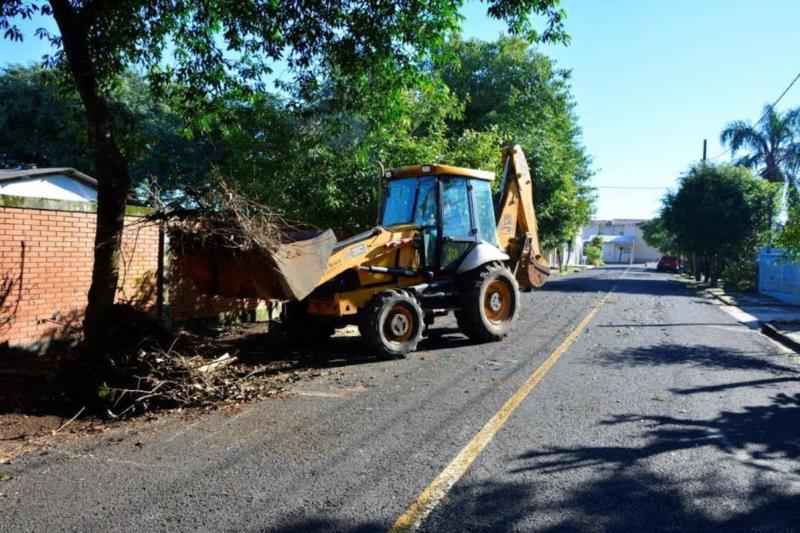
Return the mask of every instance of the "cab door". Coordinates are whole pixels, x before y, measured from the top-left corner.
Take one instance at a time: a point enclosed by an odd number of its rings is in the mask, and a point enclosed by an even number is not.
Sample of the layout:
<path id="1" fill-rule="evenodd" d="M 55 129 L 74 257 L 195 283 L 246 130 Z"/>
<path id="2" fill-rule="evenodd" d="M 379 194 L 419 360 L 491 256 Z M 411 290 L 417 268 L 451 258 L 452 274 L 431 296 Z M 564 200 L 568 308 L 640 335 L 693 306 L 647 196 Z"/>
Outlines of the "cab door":
<path id="1" fill-rule="evenodd" d="M 438 183 L 435 177 L 429 176 L 424 176 L 419 178 L 414 208 L 413 223 L 419 230 L 421 239 L 420 252 L 420 264 L 427 270 L 435 270 L 438 262 L 438 251 L 440 244 L 440 231 L 438 215 L 439 211 L 438 204 Z"/>
<path id="2" fill-rule="evenodd" d="M 440 218 L 442 230 L 440 242 L 439 269 L 447 271 L 456 269 L 465 255 L 477 241 L 477 231 L 473 222 L 475 219 L 470 191 L 471 184 L 469 179 L 460 177 L 441 177 L 439 181 L 440 201 Z"/>

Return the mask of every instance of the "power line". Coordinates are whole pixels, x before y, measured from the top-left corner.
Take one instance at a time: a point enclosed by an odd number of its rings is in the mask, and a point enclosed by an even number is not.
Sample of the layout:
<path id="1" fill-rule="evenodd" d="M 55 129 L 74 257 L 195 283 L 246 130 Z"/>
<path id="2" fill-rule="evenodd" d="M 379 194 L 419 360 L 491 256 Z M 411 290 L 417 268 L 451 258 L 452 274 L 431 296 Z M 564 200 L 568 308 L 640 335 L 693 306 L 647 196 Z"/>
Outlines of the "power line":
<path id="1" fill-rule="evenodd" d="M 783 98 L 800 78 L 800 72 L 794 78 L 775 101 L 775 102 L 766 108 L 764 112 L 758 120 L 752 125 L 754 126 L 758 124 L 762 121 L 768 116 L 770 110 L 774 108 Z M 716 156 L 710 158 L 711 161 L 718 159 L 723 156 L 731 152 L 731 148 L 729 148 Z"/>

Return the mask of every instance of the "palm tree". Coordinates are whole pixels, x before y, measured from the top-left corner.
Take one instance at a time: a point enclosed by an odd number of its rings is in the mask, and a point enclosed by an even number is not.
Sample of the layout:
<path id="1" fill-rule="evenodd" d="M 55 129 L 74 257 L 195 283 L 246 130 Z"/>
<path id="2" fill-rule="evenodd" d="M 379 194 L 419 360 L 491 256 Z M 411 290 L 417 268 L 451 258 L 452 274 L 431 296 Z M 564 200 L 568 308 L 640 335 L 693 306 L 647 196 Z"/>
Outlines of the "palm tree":
<path id="1" fill-rule="evenodd" d="M 748 150 L 747 154 L 739 159 L 736 164 L 757 170 L 762 178 L 770 182 L 785 184 L 790 192 L 794 187 L 796 174 L 800 164 L 800 107 L 781 114 L 770 105 L 766 105 L 761 120 L 755 125 L 739 120 L 730 123 L 721 133 L 721 143 L 728 145 L 733 155 L 742 148 Z"/>

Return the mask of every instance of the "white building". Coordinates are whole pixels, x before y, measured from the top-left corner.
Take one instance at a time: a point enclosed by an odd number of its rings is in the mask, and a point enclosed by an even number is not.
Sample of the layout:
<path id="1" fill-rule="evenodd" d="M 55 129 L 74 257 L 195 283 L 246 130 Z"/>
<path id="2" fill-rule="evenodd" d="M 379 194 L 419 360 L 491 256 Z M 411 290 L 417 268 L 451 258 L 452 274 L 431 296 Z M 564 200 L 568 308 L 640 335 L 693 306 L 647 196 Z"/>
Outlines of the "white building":
<path id="1" fill-rule="evenodd" d="M 96 180 L 72 168 L 31 168 L 18 170 L 0 170 L 0 195 L 43 198 L 61 200 L 97 202 L 97 184 Z"/>
<path id="2" fill-rule="evenodd" d="M 639 219 L 615 219 L 611 220 L 595 220 L 582 229 L 582 244 L 583 250 L 598 235 L 603 241 L 603 262 L 608 263 L 643 263 L 657 261 L 662 255 L 659 250 L 650 246 L 644 239 L 640 224 L 646 221 Z"/>

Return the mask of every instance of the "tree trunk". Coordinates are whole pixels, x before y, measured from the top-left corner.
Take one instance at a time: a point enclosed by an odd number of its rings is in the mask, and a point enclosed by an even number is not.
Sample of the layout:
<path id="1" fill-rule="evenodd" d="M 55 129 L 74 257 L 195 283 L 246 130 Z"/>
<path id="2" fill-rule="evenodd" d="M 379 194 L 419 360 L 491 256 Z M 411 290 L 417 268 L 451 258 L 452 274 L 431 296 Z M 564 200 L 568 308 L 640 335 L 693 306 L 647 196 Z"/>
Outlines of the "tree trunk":
<path id="1" fill-rule="evenodd" d="M 97 214 L 93 268 L 84 323 L 84 334 L 87 345 L 92 348 L 99 348 L 103 323 L 115 301 L 119 272 L 120 247 L 124 223 L 124 216 L 130 181 L 126 162 L 116 141 L 114 122 L 106 100 L 100 89 L 90 51 L 88 39 L 89 23 L 67 2 L 51 0 L 54 17 L 60 29 L 65 56 L 86 112 L 88 127 L 89 146 L 94 166 L 94 174 L 98 182 L 97 201 Z"/>

